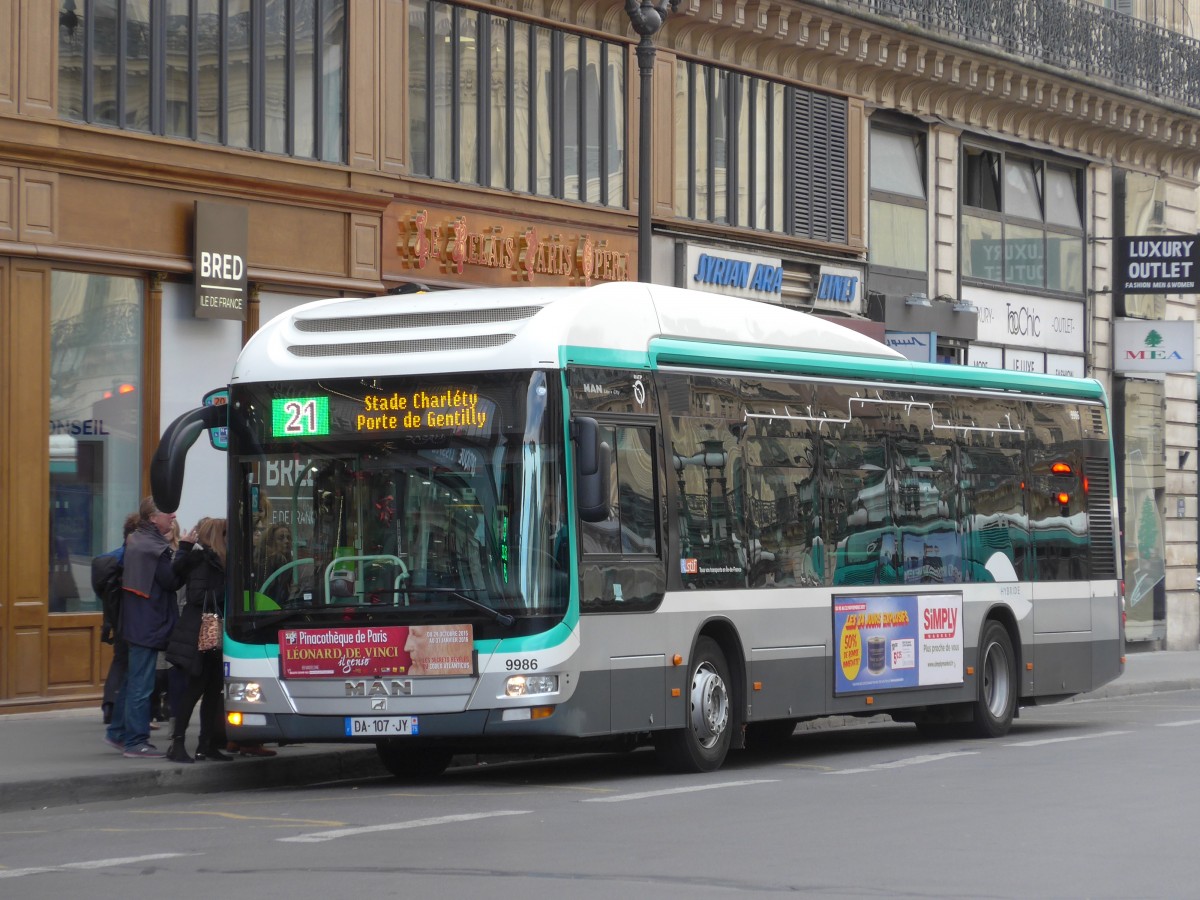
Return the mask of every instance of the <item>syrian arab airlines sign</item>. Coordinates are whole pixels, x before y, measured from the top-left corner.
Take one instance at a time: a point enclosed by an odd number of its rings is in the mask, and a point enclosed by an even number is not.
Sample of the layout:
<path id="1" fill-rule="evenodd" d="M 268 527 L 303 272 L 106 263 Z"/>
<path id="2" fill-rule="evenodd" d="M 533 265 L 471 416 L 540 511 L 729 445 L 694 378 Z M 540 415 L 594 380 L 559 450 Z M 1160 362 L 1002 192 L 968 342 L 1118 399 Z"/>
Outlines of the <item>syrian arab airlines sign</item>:
<path id="1" fill-rule="evenodd" d="M 1182 320 L 1171 321 L 1131 319 L 1118 319 L 1114 322 L 1113 343 L 1113 369 L 1118 372 L 1192 372 L 1195 368 L 1194 322 Z"/>
<path id="2" fill-rule="evenodd" d="M 1200 243 L 1195 236 L 1127 236 L 1118 238 L 1117 256 L 1118 264 L 1116 280 L 1118 290 L 1126 294 L 1172 293 L 1199 293 L 1197 285 L 1200 276 Z"/>

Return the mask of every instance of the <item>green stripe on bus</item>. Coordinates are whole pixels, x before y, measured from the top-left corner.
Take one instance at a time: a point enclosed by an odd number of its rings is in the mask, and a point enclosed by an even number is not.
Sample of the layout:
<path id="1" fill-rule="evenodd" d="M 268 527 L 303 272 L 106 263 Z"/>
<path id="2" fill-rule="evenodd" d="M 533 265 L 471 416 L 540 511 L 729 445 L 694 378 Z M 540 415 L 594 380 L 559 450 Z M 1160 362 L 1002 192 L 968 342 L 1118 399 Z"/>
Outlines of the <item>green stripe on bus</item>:
<path id="1" fill-rule="evenodd" d="M 568 640 L 575 624 L 578 620 L 577 608 L 574 616 L 567 615 L 564 620 L 546 632 L 509 638 L 479 640 L 475 642 L 476 651 L 482 655 L 500 651 L 504 652 L 526 652 L 549 649 L 560 646 Z"/>
<path id="2" fill-rule="evenodd" d="M 596 347 L 565 345 L 560 348 L 560 366 L 579 365 L 606 368 L 637 369 L 651 369 L 650 357 L 645 352 Z"/>
<path id="3" fill-rule="evenodd" d="M 650 341 L 649 356 L 655 368 L 671 365 L 723 367 L 748 371 L 794 373 L 854 380 L 873 379 L 898 382 L 902 385 L 946 386 L 973 389 L 1009 390 L 1103 401 L 1103 387 L 1095 380 L 965 366 L 913 362 L 909 360 L 835 354 L 777 348 L 766 348 L 664 338 L 657 338 Z"/>

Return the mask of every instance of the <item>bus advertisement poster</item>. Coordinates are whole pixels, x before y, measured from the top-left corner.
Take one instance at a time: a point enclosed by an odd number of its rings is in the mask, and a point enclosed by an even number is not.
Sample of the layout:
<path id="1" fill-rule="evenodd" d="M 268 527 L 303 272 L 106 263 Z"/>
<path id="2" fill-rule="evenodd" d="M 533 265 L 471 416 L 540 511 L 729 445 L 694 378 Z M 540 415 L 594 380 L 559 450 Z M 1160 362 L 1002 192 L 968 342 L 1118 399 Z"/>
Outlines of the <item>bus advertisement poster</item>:
<path id="1" fill-rule="evenodd" d="M 852 596 L 836 598 L 833 606 L 834 630 L 838 643 L 835 671 L 835 689 L 838 694 L 870 690 L 874 691 L 960 683 L 963 677 L 962 604 L 961 593 Z"/>
<path id="2" fill-rule="evenodd" d="M 280 632 L 280 670 L 283 678 L 376 677 L 403 675 L 470 675 L 474 673 L 473 630 L 471 625 L 438 625 L 416 626 L 366 626 L 354 628 L 316 629 L 285 629 Z"/>

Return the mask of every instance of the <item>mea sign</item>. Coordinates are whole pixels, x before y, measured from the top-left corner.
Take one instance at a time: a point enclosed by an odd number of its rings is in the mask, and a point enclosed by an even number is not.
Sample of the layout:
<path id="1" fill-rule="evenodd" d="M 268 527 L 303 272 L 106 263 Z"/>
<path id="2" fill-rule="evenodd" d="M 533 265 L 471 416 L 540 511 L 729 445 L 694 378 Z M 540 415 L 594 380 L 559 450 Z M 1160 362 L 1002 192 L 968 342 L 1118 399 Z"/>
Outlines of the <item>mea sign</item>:
<path id="1" fill-rule="evenodd" d="M 1119 319 L 1114 322 L 1113 337 L 1113 352 L 1114 370 L 1120 372 L 1190 372 L 1195 370 L 1194 322 L 1182 320 L 1166 321 Z"/>
<path id="2" fill-rule="evenodd" d="M 248 294 L 247 269 L 248 212 L 245 207 L 197 201 L 195 214 L 194 255 L 195 276 L 194 313 L 197 318 L 219 318 L 245 321 Z"/>

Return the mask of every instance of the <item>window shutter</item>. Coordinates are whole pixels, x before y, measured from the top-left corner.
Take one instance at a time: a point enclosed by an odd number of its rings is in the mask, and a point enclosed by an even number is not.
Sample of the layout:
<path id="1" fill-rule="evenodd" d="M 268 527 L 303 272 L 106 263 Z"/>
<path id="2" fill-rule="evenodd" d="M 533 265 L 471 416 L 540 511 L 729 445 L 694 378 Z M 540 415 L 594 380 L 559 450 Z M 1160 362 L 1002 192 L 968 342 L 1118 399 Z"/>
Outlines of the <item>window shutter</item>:
<path id="1" fill-rule="evenodd" d="M 847 201 L 847 129 L 848 107 L 844 99 L 801 89 L 792 89 L 793 155 L 791 195 L 793 212 L 792 223 L 794 236 L 835 243 L 846 243 L 848 230 Z"/>

